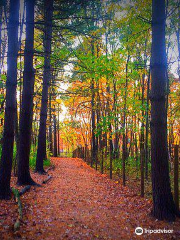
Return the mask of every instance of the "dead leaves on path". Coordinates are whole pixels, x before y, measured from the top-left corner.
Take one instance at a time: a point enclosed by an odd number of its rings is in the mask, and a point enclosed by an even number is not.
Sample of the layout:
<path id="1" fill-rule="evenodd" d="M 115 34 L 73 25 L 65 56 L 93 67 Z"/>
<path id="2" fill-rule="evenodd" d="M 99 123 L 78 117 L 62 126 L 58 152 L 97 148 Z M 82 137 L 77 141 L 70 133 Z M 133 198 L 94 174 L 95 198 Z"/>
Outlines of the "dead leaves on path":
<path id="1" fill-rule="evenodd" d="M 136 192 L 132 192 L 128 187 L 124 187 L 117 181 L 113 181 L 107 178 L 105 174 L 102 175 L 89 167 L 81 159 L 69 159 L 51 159 L 56 167 L 54 171 L 51 172 L 52 178 L 48 183 L 38 188 L 34 187 L 22 197 L 24 219 L 20 231 L 14 233 L 12 227 L 16 218 L 16 206 L 13 200 L 7 202 L 3 201 L 0 204 L 0 231 L 4 239 L 39 239 L 43 240 L 78 239 L 82 240 L 107 239 L 115 240 L 122 239 L 138 239 L 133 230 L 138 226 L 149 229 L 174 229 L 174 233 L 166 235 L 158 234 L 150 235 L 146 234 L 146 239 L 178 239 L 178 235 L 179 221 L 172 224 L 156 221 L 150 217 L 151 201 L 138 196 Z M 40 183 L 48 177 L 42 176 L 33 173 L 33 178 Z M 144 239 L 142 236 L 138 237 L 140 239 Z"/>

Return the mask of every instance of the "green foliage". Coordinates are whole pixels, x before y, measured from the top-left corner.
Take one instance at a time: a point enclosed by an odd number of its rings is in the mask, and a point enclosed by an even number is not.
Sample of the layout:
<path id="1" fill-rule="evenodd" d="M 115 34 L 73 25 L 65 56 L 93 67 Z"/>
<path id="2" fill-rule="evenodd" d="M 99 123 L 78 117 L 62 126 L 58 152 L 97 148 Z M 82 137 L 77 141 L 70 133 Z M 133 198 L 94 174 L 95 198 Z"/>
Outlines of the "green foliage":
<path id="1" fill-rule="evenodd" d="M 36 165 L 37 152 L 37 148 L 36 150 L 35 146 L 32 145 L 30 155 L 30 160 L 29 162 L 30 168 L 34 170 Z M 51 165 L 50 158 L 50 152 L 48 148 L 47 151 L 47 158 L 46 160 L 45 158 L 43 163 L 45 167 L 47 167 Z"/>

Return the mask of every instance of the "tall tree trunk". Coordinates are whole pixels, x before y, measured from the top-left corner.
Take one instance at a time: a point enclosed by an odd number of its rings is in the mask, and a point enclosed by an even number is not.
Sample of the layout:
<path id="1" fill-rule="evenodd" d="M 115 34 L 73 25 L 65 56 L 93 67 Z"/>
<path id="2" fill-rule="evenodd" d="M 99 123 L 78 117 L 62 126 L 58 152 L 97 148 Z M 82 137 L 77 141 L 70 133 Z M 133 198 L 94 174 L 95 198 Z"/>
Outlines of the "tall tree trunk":
<path id="1" fill-rule="evenodd" d="M 145 149 L 144 128 L 144 111 L 143 109 L 142 111 L 142 115 L 141 128 L 140 132 L 141 130 L 140 137 L 140 152 L 141 168 L 141 196 L 144 197 L 144 167 L 145 153 Z M 142 79 L 142 106 L 144 110 L 144 87 L 145 88 L 144 86 L 145 74 L 143 74 Z"/>
<path id="2" fill-rule="evenodd" d="M 97 93 L 96 108 L 96 114 L 97 118 L 96 125 L 96 130 L 98 133 L 98 127 L 99 127 L 98 125 L 100 121 L 100 104 L 99 89 L 99 81 L 97 81 L 96 85 Z M 99 135 L 97 136 L 96 137 L 96 171 L 98 168 L 99 154 L 100 140 L 101 136 Z"/>
<path id="3" fill-rule="evenodd" d="M 54 145 L 53 156 L 56 157 L 57 157 L 57 130 L 56 121 L 56 117 L 55 113 L 53 117 L 54 127 Z"/>
<path id="4" fill-rule="evenodd" d="M 51 154 L 53 151 L 52 136 L 52 103 L 51 105 L 52 99 L 52 94 L 51 89 L 50 87 L 49 96 L 49 144 Z"/>
<path id="5" fill-rule="evenodd" d="M 95 132 L 96 128 L 95 119 L 95 98 L 94 83 L 94 79 L 92 79 L 91 82 L 91 91 L 92 95 L 91 100 L 91 121 L 92 121 L 91 123 L 92 127 L 91 125 L 92 133 L 92 140 L 91 155 L 91 168 L 96 160 L 96 141 Z"/>
<path id="6" fill-rule="evenodd" d="M 24 4 L 23 11 L 22 20 L 20 21 L 19 32 L 19 45 L 20 59 L 19 57 L 20 65 L 20 70 L 19 85 L 20 89 L 19 87 L 19 96 L 20 104 L 19 102 L 20 107 L 20 111 L 21 113 L 22 101 L 22 92 L 23 76 L 23 69 L 22 71 L 23 67 L 22 65 L 23 59 L 23 53 L 22 40 L 23 30 L 25 18 L 25 11 L 26 5 L 24 0 Z M 21 10 L 20 12 L 20 20 L 21 18 Z"/>
<path id="7" fill-rule="evenodd" d="M 106 110 L 107 116 L 108 124 L 109 140 L 108 138 L 109 150 L 110 166 L 109 168 L 110 172 L 110 179 L 112 179 L 112 168 L 113 154 L 113 150 L 112 133 L 112 127 L 110 115 L 111 115 L 110 102 L 110 84 L 107 73 L 106 76 L 106 84 L 107 100 Z M 107 25 L 106 28 L 106 33 L 105 37 L 106 43 L 106 59 L 108 63 L 108 34 Z"/>
<path id="8" fill-rule="evenodd" d="M 36 183 L 32 179 L 30 175 L 29 166 L 29 160 L 31 144 L 31 139 L 33 112 L 33 105 L 34 83 L 34 74 L 33 63 L 34 41 L 34 10 L 35 0 L 26 0 L 25 5 L 26 3 L 26 39 L 24 57 L 24 69 L 23 84 L 22 99 L 22 103 L 20 117 L 20 126 L 19 143 L 18 166 L 18 184 L 21 185 L 30 185 L 30 184 L 34 185 Z"/>
<path id="9" fill-rule="evenodd" d="M 14 135 L 14 124 L 15 120 L 16 102 L 16 97 L 17 75 L 17 68 L 18 46 L 18 36 L 19 14 L 19 7 L 20 3 L 19 0 L 11 0 L 10 3 L 9 24 L 8 25 L 8 51 L 7 64 L 8 68 L 7 72 L 6 91 L 6 101 L 5 116 L 4 127 L 3 140 L 1 160 L 0 167 L 0 198 L 5 199 L 10 197 L 10 182 L 12 166 L 13 153 Z"/>
<path id="10" fill-rule="evenodd" d="M 3 3 L 0 3 L 0 80 L 1 82 L 1 78 L 3 63 L 4 55 L 3 51 L 2 40 L 2 19 L 3 7 Z M 2 113 L 3 112 L 4 114 L 4 108 L 5 98 L 3 98 L 0 102 L 0 113 Z M 1 124 L 3 121 L 3 117 L 0 118 Z M 2 141 L 0 141 L 0 146 L 2 143 Z"/>
<path id="11" fill-rule="evenodd" d="M 170 181 L 169 174 L 168 157 L 167 136 L 167 113 L 166 108 L 167 86 L 167 61 L 166 57 L 165 34 L 165 0 L 152 0 L 152 50 L 151 75 L 152 79 L 151 90 L 151 150 L 152 172 L 152 179 L 153 201 L 153 210 L 152 212 L 153 216 L 160 220 L 164 219 L 170 221 L 175 220 L 175 215 L 178 214 L 176 210 L 171 191 Z"/>
<path id="12" fill-rule="evenodd" d="M 113 102 L 114 118 L 114 123 L 115 133 L 114 148 L 114 152 L 113 157 L 116 158 L 114 159 L 119 158 L 119 139 L 118 126 L 118 122 L 117 107 L 117 93 L 116 84 L 116 80 L 113 80 Z"/>
<path id="13" fill-rule="evenodd" d="M 180 80 L 180 0 L 178 2 L 179 6 L 178 7 L 178 26 L 176 34 L 177 38 L 178 48 L 178 75 Z"/>
<path id="14" fill-rule="evenodd" d="M 125 185 L 126 179 L 126 164 L 127 154 L 128 156 L 127 151 L 127 136 L 126 123 L 126 119 L 127 103 L 127 95 L 128 79 L 128 65 L 130 57 L 128 54 L 126 65 L 126 74 L 125 91 L 124 99 L 125 103 L 124 101 L 123 118 L 123 135 L 122 152 L 122 171 L 123 185 Z"/>
<path id="15" fill-rule="evenodd" d="M 96 161 L 96 139 L 95 132 L 96 128 L 95 115 L 95 82 L 93 77 L 91 80 L 91 126 L 92 136 L 91 153 L 91 168 Z M 94 57 L 94 41 L 92 41 L 91 44 L 92 53 L 92 57 Z M 92 63 L 93 65 L 93 60 Z"/>
<path id="16" fill-rule="evenodd" d="M 45 60 L 44 67 L 43 84 L 42 97 L 41 104 L 40 121 L 40 125 L 38 139 L 37 159 L 36 162 L 36 171 L 40 173 L 44 173 L 43 162 L 43 161 L 46 157 L 46 126 L 47 114 L 48 96 L 48 92 L 51 75 L 51 63 L 50 65 L 51 51 L 52 31 L 52 27 L 53 7 L 53 0 L 45 0 L 44 6 L 45 8 L 45 37 L 44 42 Z"/>
<path id="17" fill-rule="evenodd" d="M 0 81 L 1 79 L 1 75 L 2 61 L 2 32 L 1 34 L 2 30 L 2 5 L 0 2 Z"/>
<path id="18" fill-rule="evenodd" d="M 57 123 L 57 154 L 59 157 L 60 151 L 59 147 L 60 145 L 60 139 L 59 132 L 59 128 L 60 118 L 59 120 L 60 108 L 58 103 L 58 110 Z"/>
<path id="19" fill-rule="evenodd" d="M 177 209 L 179 209 L 179 145 L 174 145 L 174 198 L 175 204 Z"/>
<path id="20" fill-rule="evenodd" d="M 149 155 L 149 97 L 150 81 L 150 69 L 149 71 L 147 83 L 147 93 L 146 108 L 146 131 L 145 146 L 145 177 L 147 181 L 148 178 L 148 171 Z"/>
<path id="21" fill-rule="evenodd" d="M 16 98 L 16 105 L 15 120 L 15 127 L 14 125 L 15 129 L 15 134 L 16 150 L 16 155 L 14 159 L 14 163 L 13 166 L 14 164 L 13 168 L 14 172 L 14 176 L 18 177 L 17 176 L 17 164 L 18 160 L 19 146 L 19 131 L 18 116 L 18 111 L 17 100 L 17 96 Z"/>

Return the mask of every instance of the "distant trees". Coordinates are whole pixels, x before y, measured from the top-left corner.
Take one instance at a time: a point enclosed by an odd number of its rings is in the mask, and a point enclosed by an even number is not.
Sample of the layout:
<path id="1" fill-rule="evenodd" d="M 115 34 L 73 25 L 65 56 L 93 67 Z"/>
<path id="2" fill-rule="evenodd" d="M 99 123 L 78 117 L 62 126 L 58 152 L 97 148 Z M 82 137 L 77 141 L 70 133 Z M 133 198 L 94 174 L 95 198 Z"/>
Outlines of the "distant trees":
<path id="1" fill-rule="evenodd" d="M 10 0 L 9 20 L 8 27 L 8 49 L 7 64 L 8 68 L 7 70 L 6 93 L 6 105 L 5 109 L 4 130 L 3 135 L 2 152 L 0 166 L 0 198 L 3 199 L 9 198 L 11 193 L 10 188 L 10 182 L 12 166 L 13 156 L 14 131 L 15 114 L 16 108 L 16 98 L 17 76 L 17 69 L 18 45 L 18 34 L 19 16 L 19 12 L 20 0 Z"/>
<path id="2" fill-rule="evenodd" d="M 167 126 L 169 119 L 167 121 L 167 101 L 168 87 L 167 74 L 170 76 L 167 66 L 167 59 L 165 41 L 165 23 L 166 17 L 163 9 L 159 15 L 157 9 L 163 4 L 153 0 L 153 11 L 157 11 L 156 17 L 152 22 L 153 36 L 152 55 L 150 50 L 151 48 L 151 1 L 141 4 L 136 1 L 134 9 L 130 3 L 121 8 L 127 13 L 125 17 L 121 19 L 116 18 L 113 14 L 113 8 L 111 4 L 109 9 L 107 3 L 107 14 L 105 19 L 112 18 L 112 26 L 108 32 L 108 37 L 106 26 L 102 21 L 99 25 L 97 19 L 96 26 L 92 27 L 88 37 L 81 35 L 78 47 L 74 48 L 74 59 L 76 59 L 74 66 L 74 74 L 72 77 L 71 84 L 68 90 L 72 95 L 67 105 L 71 114 L 73 121 L 77 121 L 81 123 L 82 129 L 88 133 L 81 139 L 82 151 L 87 147 L 87 142 L 91 153 L 91 157 L 88 162 L 97 169 L 101 169 L 101 172 L 108 171 L 111 177 L 118 173 L 122 178 L 123 184 L 131 179 L 131 175 L 136 175 L 136 179 L 140 180 L 140 186 L 141 196 L 143 196 L 150 183 L 149 177 L 151 173 L 151 156 L 153 161 L 152 166 L 153 188 L 154 205 L 153 214 L 159 219 L 165 219 L 172 220 L 177 212 L 174 207 L 169 178 L 169 164 L 172 160 L 174 156 L 169 161 L 168 157 L 167 134 Z M 119 149 L 119 155 L 112 158 L 112 153 L 117 146 Z M 172 96 L 176 95 L 179 90 L 178 84 L 176 80 L 176 89 Z M 149 137 L 150 129 L 151 124 L 152 138 Z M 178 133 L 178 123 L 175 128 L 175 132 Z M 150 125 L 150 111 L 152 107 L 151 121 Z M 169 147 L 174 148 L 172 140 Z M 150 74 L 150 65 L 151 66 L 152 84 Z M 151 98 L 151 105 L 148 103 Z M 118 31 L 117 25 L 121 29 Z M 171 130 L 171 135 L 175 134 Z M 137 21 L 135 25 L 133 21 Z M 173 110 L 170 111 L 171 115 Z"/>

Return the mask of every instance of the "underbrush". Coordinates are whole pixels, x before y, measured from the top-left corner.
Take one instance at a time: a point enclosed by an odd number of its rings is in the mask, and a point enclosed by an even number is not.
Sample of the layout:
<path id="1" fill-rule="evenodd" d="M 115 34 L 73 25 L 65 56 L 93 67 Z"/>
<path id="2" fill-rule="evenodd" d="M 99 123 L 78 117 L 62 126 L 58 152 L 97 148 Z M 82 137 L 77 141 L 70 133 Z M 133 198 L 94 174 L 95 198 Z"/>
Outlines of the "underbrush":
<path id="1" fill-rule="evenodd" d="M 141 187 L 141 182 L 140 161 L 140 156 L 136 161 L 134 157 L 129 157 L 126 161 L 126 168 L 125 172 L 126 176 L 126 186 L 127 186 L 139 195 L 140 195 Z M 112 171 L 113 179 L 121 184 L 122 184 L 122 158 L 117 158 L 112 160 L 112 166 L 113 172 Z M 151 164 L 149 160 L 148 167 L 148 174 L 147 179 L 145 176 L 144 179 L 144 185 L 145 191 L 144 193 L 146 198 L 152 198 L 152 192 L 151 171 Z M 104 156 L 103 165 L 103 173 L 107 175 L 108 176 L 110 176 L 110 156 L 106 155 L 108 156 Z M 174 192 L 173 170 L 171 167 L 170 172 L 170 178 L 171 182 L 172 192 Z M 98 171 L 102 172 L 101 171 L 101 156 L 98 156 L 99 161 L 98 162 Z M 92 167 L 95 168 L 95 162 Z M 145 169 L 144 172 L 145 174 Z"/>
<path id="2" fill-rule="evenodd" d="M 32 146 L 30 154 L 30 159 L 29 164 L 30 168 L 34 170 L 36 165 L 37 152 L 37 148 Z M 49 167 L 51 164 L 50 160 L 51 154 L 49 150 L 50 149 L 47 149 L 46 153 L 47 155 L 45 160 L 44 158 L 44 167 Z"/>
<path id="3" fill-rule="evenodd" d="M 60 157 L 62 158 L 66 157 L 64 158 L 68 157 L 66 158 L 72 158 L 72 154 L 73 156 L 72 152 L 60 152 Z"/>

